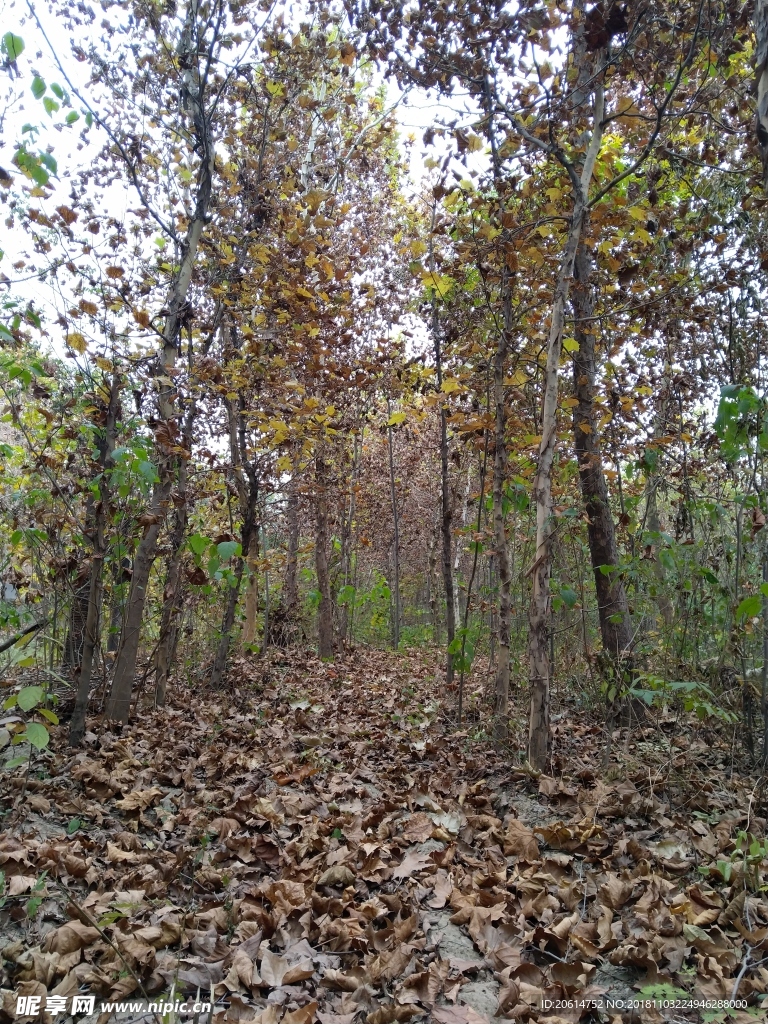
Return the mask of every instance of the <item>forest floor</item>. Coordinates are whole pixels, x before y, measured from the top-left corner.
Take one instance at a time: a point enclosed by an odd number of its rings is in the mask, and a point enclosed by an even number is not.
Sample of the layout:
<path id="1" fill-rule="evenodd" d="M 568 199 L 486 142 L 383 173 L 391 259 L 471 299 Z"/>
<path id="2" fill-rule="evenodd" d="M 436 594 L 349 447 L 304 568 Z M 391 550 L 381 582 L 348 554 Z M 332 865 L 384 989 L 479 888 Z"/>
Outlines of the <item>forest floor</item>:
<path id="1" fill-rule="evenodd" d="M 761 997 L 768 989 L 768 903 L 763 887 L 766 800 L 761 778 L 733 770 L 731 736 L 707 731 L 670 710 L 615 736 L 610 748 L 597 711 L 558 708 L 551 772 L 539 777 L 472 729 L 457 731 L 450 718 L 456 698 L 436 671 L 437 651 L 396 655 L 363 649 L 329 666 L 302 652 L 273 652 L 271 662 L 235 658 L 227 690 L 216 694 L 176 685 L 170 708 L 142 711 L 138 721 L 115 732 L 90 719 L 84 749 L 70 751 L 63 726 L 53 730 L 51 749 L 0 781 L 5 812 L 0 848 L 7 898 L 0 912 L 0 1021 L 15 1021 L 18 996 L 49 996 L 97 995 L 95 1022 L 101 1001 L 156 999 L 173 988 L 176 998 L 214 995 L 214 1009 L 198 1022 L 258 1021 L 262 1024 L 379 1024 L 422 1018 L 441 1024 L 479 1024 L 501 1018 L 529 1021 L 764 1021 Z M 125 1020 L 161 1020 L 138 1010 L 117 1015 Z M 749 1009 L 718 1005 L 736 995 Z M 759 837 L 746 852 L 739 832 Z M 73 1019 L 65 1012 L 44 1018 L 59 1023 Z"/>

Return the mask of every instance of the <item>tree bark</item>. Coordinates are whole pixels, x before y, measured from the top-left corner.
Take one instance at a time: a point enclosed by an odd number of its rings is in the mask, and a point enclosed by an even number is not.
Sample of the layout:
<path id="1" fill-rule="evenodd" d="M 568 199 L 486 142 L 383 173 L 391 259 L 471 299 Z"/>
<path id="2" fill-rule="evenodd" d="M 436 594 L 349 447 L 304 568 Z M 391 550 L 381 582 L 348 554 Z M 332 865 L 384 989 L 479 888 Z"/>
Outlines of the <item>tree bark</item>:
<path id="1" fill-rule="evenodd" d="M 257 564 L 259 553 L 258 533 L 254 532 L 251 538 L 248 553 L 247 562 L 249 573 L 246 586 L 244 606 L 244 619 L 242 633 L 242 643 L 245 648 L 255 643 L 256 635 L 256 623 L 258 615 L 258 571 Z"/>
<path id="2" fill-rule="evenodd" d="M 318 589 L 320 596 L 318 611 L 318 654 L 322 660 L 332 660 L 334 656 L 332 601 L 331 597 L 328 558 L 329 526 L 328 519 L 327 488 L 327 467 L 322 455 L 318 453 L 315 459 L 316 499 L 316 515 L 315 560 Z"/>
<path id="3" fill-rule="evenodd" d="M 165 705 L 167 685 L 173 662 L 171 655 L 175 647 L 174 640 L 177 622 L 183 608 L 183 593 L 181 575 L 183 548 L 188 518 L 186 502 L 186 490 L 187 468 L 185 461 L 179 466 L 178 489 L 181 502 L 176 510 L 174 526 L 170 539 L 170 554 L 168 560 L 159 638 L 155 661 L 156 680 L 155 689 L 155 705 L 160 708 Z"/>
<path id="4" fill-rule="evenodd" d="M 79 746 L 83 738 L 94 662 L 99 640 L 103 590 L 103 566 L 106 549 L 107 510 L 109 503 L 109 482 L 107 474 L 111 469 L 119 407 L 119 386 L 114 378 L 110 384 L 109 396 L 104 424 L 97 445 L 99 453 L 98 466 L 100 470 L 99 498 L 94 505 L 93 528 L 93 542 L 88 597 L 88 604 L 82 658 L 78 672 L 78 681 L 75 705 L 70 723 L 69 742 L 71 746 Z"/>
<path id="5" fill-rule="evenodd" d="M 447 411 L 442 400 L 439 407 L 441 486 L 441 562 L 446 605 L 446 631 L 447 635 L 446 678 L 447 685 L 452 685 L 454 676 L 454 660 L 451 648 L 455 635 L 456 618 L 452 561 L 452 522 L 453 512 L 450 491 Z M 438 393 L 442 391 L 443 375 L 440 327 L 436 299 L 432 301 L 432 329 Z M 432 253 L 429 262 L 433 262 Z"/>
<path id="6" fill-rule="evenodd" d="M 579 404 L 573 408 L 573 431 L 582 497 L 587 516 L 589 549 L 595 583 L 602 645 L 613 667 L 616 685 L 628 666 L 632 639 L 632 630 L 625 588 L 618 568 L 619 556 L 615 530 L 603 468 L 594 398 L 596 370 L 596 346 L 593 326 L 594 298 L 591 288 L 592 256 L 582 237 L 576 254 L 572 302 L 575 318 L 575 339 L 579 347 L 573 354 L 574 394 Z"/>
<path id="7" fill-rule="evenodd" d="M 294 464 L 293 472 L 288 485 L 288 491 L 286 507 L 286 516 L 288 532 L 288 547 L 286 569 L 286 615 L 289 621 L 293 621 L 296 617 L 298 610 L 298 554 L 300 541 L 298 507 L 299 502 L 298 485 L 298 458 Z"/>
<path id="8" fill-rule="evenodd" d="M 76 670 L 81 663 L 85 642 L 90 594 L 90 571 L 86 580 L 82 580 L 83 565 L 78 571 L 78 578 L 83 581 L 76 586 L 73 592 L 68 618 L 67 632 L 63 649 L 61 665 L 63 669 Z"/>
<path id="9" fill-rule="evenodd" d="M 147 524 L 135 555 L 131 589 L 127 604 L 124 627 L 106 712 L 108 718 L 123 722 L 128 720 L 140 638 L 140 633 L 151 570 L 155 559 L 159 534 L 166 517 L 178 466 L 175 438 L 176 389 L 173 380 L 180 334 L 187 311 L 187 297 L 201 237 L 207 222 L 212 189 L 215 154 L 211 126 L 211 111 L 205 107 L 204 84 L 199 71 L 198 34 L 200 16 L 196 0 L 190 0 L 178 48 L 179 62 L 183 70 L 180 85 L 183 105 L 189 111 L 195 150 L 201 155 L 197 175 L 195 207 L 186 231 L 179 268 L 171 283 L 166 301 L 167 315 L 164 323 L 162 348 L 157 357 L 157 377 L 159 384 L 157 403 L 160 423 L 156 430 L 159 481 L 154 488 Z"/>
<path id="10" fill-rule="evenodd" d="M 341 572 L 344 588 L 351 586 L 352 578 L 354 525 L 356 510 L 357 487 L 363 438 L 365 425 L 362 412 L 360 418 L 360 430 L 355 432 L 353 446 L 352 468 L 348 511 L 344 518 L 341 533 Z M 337 605 L 338 615 L 338 634 L 342 641 L 346 640 L 351 621 L 349 612 L 350 606 L 349 599 Z"/>
<path id="11" fill-rule="evenodd" d="M 496 740 L 503 741 L 508 737 L 508 710 L 510 666 L 511 605 L 511 579 L 508 542 L 504 519 L 503 505 L 507 466 L 507 458 L 505 428 L 504 386 L 505 364 L 508 346 L 507 328 L 506 323 L 499 333 L 494 360 L 495 447 L 492 498 L 493 510 L 494 552 L 498 566 L 499 582 L 498 650 L 496 666 L 493 735 Z M 502 276 L 503 284 L 507 283 L 508 273 L 505 266 Z M 509 295 L 505 294 L 505 308 L 509 303 Z"/>
<path id="12" fill-rule="evenodd" d="M 400 604 L 400 544 L 399 515 L 397 499 L 393 445 L 393 428 L 390 424 L 387 429 L 390 494 L 393 518 L 394 572 L 393 615 L 393 646 L 395 651 L 399 650 L 401 609 Z M 391 403 L 388 397 L 387 402 L 388 417 L 391 418 Z"/>

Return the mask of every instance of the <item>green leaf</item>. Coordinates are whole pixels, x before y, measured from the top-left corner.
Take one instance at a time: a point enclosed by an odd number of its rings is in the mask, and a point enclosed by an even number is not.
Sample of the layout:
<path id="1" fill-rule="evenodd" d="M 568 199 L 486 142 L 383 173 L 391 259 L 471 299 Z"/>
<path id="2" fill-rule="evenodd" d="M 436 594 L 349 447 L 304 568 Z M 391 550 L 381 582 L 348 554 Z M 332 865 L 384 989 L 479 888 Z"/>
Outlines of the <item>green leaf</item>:
<path id="1" fill-rule="evenodd" d="M 752 618 L 760 614 L 762 606 L 762 600 L 760 595 L 751 595 L 741 601 L 736 610 L 736 616 L 738 621 L 742 621 L 748 618 Z"/>
<path id="2" fill-rule="evenodd" d="M 560 591 L 560 595 L 566 606 L 570 609 L 574 608 L 578 600 L 578 595 L 571 587 L 562 587 Z"/>
<path id="3" fill-rule="evenodd" d="M 238 542 L 232 541 L 228 541 L 217 544 L 217 551 L 221 561 L 226 561 L 234 555 L 240 555 L 242 550 L 241 546 Z"/>
<path id="4" fill-rule="evenodd" d="M 63 100 L 65 95 L 63 90 L 61 86 L 56 83 L 51 83 L 51 89 L 58 99 Z"/>
<path id="5" fill-rule="evenodd" d="M 43 700 L 44 694 L 42 687 L 35 685 L 31 685 L 23 688 L 19 693 L 17 697 L 17 701 L 18 705 L 23 711 L 28 712 Z"/>
<path id="6" fill-rule="evenodd" d="M 82 824 L 81 819 L 77 818 L 72 818 L 67 825 L 66 830 L 67 835 L 72 835 L 79 830 Z"/>
<path id="7" fill-rule="evenodd" d="M 50 116 L 55 112 L 57 112 L 60 108 L 60 104 L 56 101 L 50 97 L 43 97 L 43 104 L 46 111 Z"/>
<path id="8" fill-rule="evenodd" d="M 32 722 L 27 725 L 23 738 L 38 750 L 42 750 L 48 745 L 50 738 L 48 731 L 45 727 L 38 723 Z"/>
<path id="9" fill-rule="evenodd" d="M 57 174 L 57 161 L 50 153 L 42 152 L 39 155 L 40 162 L 48 168 L 52 173 Z"/>
<path id="10" fill-rule="evenodd" d="M 198 533 L 188 537 L 188 543 L 190 548 L 195 555 L 202 555 L 209 545 L 209 540 Z"/>
<path id="11" fill-rule="evenodd" d="M 54 725 L 59 725 L 59 719 L 57 715 L 51 710 L 45 707 L 36 709 L 38 713 L 44 717 Z"/>
<path id="12" fill-rule="evenodd" d="M 89 110 L 85 116 L 85 120 L 86 126 L 90 128 L 93 123 L 93 115 Z"/>
<path id="13" fill-rule="evenodd" d="M 154 483 L 160 481 L 154 464 L 148 461 L 142 460 L 138 462 L 138 471 L 141 476 L 150 483 Z"/>
<path id="14" fill-rule="evenodd" d="M 13 62 L 18 58 L 25 49 L 25 45 L 23 39 L 11 32 L 7 32 L 2 38 L 2 49 L 9 61 Z"/>
<path id="15" fill-rule="evenodd" d="M 32 80 L 31 89 L 33 95 L 36 99 L 40 99 L 46 91 L 46 84 L 42 78 L 37 76 Z"/>
<path id="16" fill-rule="evenodd" d="M 74 111 L 70 111 L 67 115 L 65 120 L 67 125 L 71 125 L 77 121 L 78 121 L 80 116 L 78 112 Z"/>

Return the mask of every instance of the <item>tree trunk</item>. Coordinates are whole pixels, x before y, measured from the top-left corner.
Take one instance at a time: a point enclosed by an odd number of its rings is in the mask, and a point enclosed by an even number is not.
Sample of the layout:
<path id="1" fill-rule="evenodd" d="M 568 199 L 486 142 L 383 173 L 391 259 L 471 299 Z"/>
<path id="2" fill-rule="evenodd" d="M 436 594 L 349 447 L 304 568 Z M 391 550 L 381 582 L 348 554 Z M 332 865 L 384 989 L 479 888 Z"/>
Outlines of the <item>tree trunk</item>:
<path id="1" fill-rule="evenodd" d="M 175 437 L 176 390 L 173 380 L 182 325 L 188 310 L 187 297 L 201 237 L 207 222 L 212 188 L 215 154 L 211 129 L 211 112 L 205 105 L 205 83 L 199 72 L 198 33 L 198 3 L 190 0 L 178 48 L 179 64 L 184 69 L 180 84 L 183 105 L 190 115 L 192 141 L 200 159 L 197 175 L 195 207 L 186 230 L 179 268 L 171 283 L 167 297 L 162 349 L 157 358 L 157 379 L 159 387 L 157 404 L 160 422 L 155 431 L 159 481 L 154 488 L 147 525 L 136 552 L 131 589 L 126 610 L 124 627 L 106 712 L 108 718 L 124 722 L 128 719 L 139 648 L 140 634 L 150 575 L 156 554 L 158 537 L 166 516 L 178 467 Z"/>
<path id="2" fill-rule="evenodd" d="M 361 414 L 361 424 L 359 433 L 355 432 L 353 447 L 352 472 L 350 482 L 350 492 L 348 512 L 344 519 L 341 532 L 341 570 L 344 590 L 352 584 L 353 546 L 353 535 L 356 507 L 357 486 L 361 451 L 365 425 Z M 338 635 L 342 640 L 346 640 L 350 624 L 350 601 L 348 597 L 338 605 Z"/>
<path id="3" fill-rule="evenodd" d="M 242 555 L 237 561 L 235 572 L 235 584 L 231 586 L 228 593 L 222 620 L 221 631 L 210 679 L 210 686 L 215 689 L 220 685 L 226 666 L 232 630 L 234 624 L 245 561 Z"/>
<path id="4" fill-rule="evenodd" d="M 83 739 L 94 662 L 99 640 L 103 589 L 103 565 L 106 549 L 107 510 L 109 503 L 109 483 L 107 474 L 112 466 L 112 454 L 115 444 L 119 404 L 119 386 L 114 378 L 110 385 L 109 397 L 104 425 L 97 444 L 99 455 L 98 465 L 100 469 L 99 498 L 94 504 L 93 525 L 93 540 L 85 633 L 74 711 L 70 723 L 69 742 L 71 746 L 78 746 Z"/>
<path id="5" fill-rule="evenodd" d="M 455 610 L 452 562 L 452 505 L 450 491 L 447 411 L 442 400 L 439 408 L 440 430 L 441 497 L 441 560 L 446 606 L 446 628 L 448 648 L 446 658 L 446 683 L 451 686 L 454 676 L 454 660 L 451 648 L 455 635 L 456 614 Z M 432 328 L 438 392 L 441 392 L 443 380 L 440 328 L 436 300 L 432 301 Z"/>
<path id="6" fill-rule="evenodd" d="M 552 565 L 552 484 L 551 475 L 556 446 L 559 370 L 562 346 L 565 309 L 585 212 L 584 195 L 576 197 L 565 248 L 557 279 L 547 349 L 547 359 L 544 381 L 544 402 L 542 416 L 542 438 L 540 444 L 537 470 L 533 485 L 533 499 L 536 509 L 536 545 L 534 561 L 529 573 L 534 578 L 529 613 L 529 641 L 528 645 L 531 694 L 528 753 L 530 764 L 538 770 L 545 770 L 549 751 L 549 710 L 550 676 L 549 637 L 551 603 L 550 598 L 550 584 Z"/>
<path id="7" fill-rule="evenodd" d="M 318 654 L 322 660 L 332 660 L 334 655 L 333 630 L 333 619 L 328 560 L 329 525 L 328 520 L 327 489 L 327 468 L 322 455 L 317 454 L 315 459 L 316 481 L 316 519 L 315 560 L 318 588 L 320 596 L 318 611 Z"/>
<path id="8" fill-rule="evenodd" d="M 388 441 L 389 475 L 390 491 L 393 518 L 394 570 L 393 615 L 393 628 L 392 633 L 394 650 L 399 650 L 401 613 L 400 600 L 400 548 L 399 515 L 397 500 L 393 446 L 393 427 L 389 424 L 387 437 Z M 391 417 L 391 402 L 387 398 L 387 405 L 388 417 Z"/>
<path id="9" fill-rule="evenodd" d="M 508 346 L 507 328 L 506 324 L 499 334 L 494 361 L 495 445 L 492 498 L 493 508 L 494 551 L 499 573 L 498 649 L 497 653 L 493 729 L 493 735 L 496 740 L 506 740 L 508 732 L 508 708 L 510 665 L 511 605 L 511 579 L 508 543 L 504 519 L 503 504 L 507 465 L 504 395 L 505 362 Z M 503 284 L 507 284 L 508 272 L 505 265 L 502 277 Z M 510 297 L 505 293 L 505 307 L 510 306 Z M 505 321 L 510 320 L 511 316 L 505 316 Z M 508 293 L 508 284 L 504 291 Z"/>
<path id="10" fill-rule="evenodd" d="M 242 643 L 245 648 L 255 643 L 256 635 L 256 623 L 258 615 L 258 571 L 257 564 L 259 553 L 258 533 L 254 531 L 250 541 L 247 562 L 249 573 L 246 586 L 244 608 L 244 619 L 242 633 Z"/>
<path id="11" fill-rule="evenodd" d="M 582 497 L 587 516 L 589 549 L 595 584 L 603 649 L 613 666 L 614 682 L 618 685 L 629 661 L 632 638 L 632 630 L 625 588 L 618 568 L 619 554 L 603 468 L 594 401 L 594 391 L 596 372 L 596 348 L 593 322 L 594 298 L 590 284 L 593 258 L 582 237 L 575 259 L 572 301 L 575 318 L 575 338 L 579 347 L 573 354 L 574 394 L 579 404 L 573 408 L 573 431 Z"/>
<path id="12" fill-rule="evenodd" d="M 574 58 L 579 69 L 579 79 L 573 97 L 573 109 L 576 116 L 586 106 L 590 92 L 595 93 L 591 135 L 583 134 L 584 155 L 579 174 L 573 164 L 565 163 L 573 190 L 573 206 L 564 249 L 556 281 L 547 347 L 540 447 L 532 494 L 536 509 L 536 545 L 534 561 L 528 573 L 534 578 L 529 613 L 529 669 L 531 689 L 528 753 L 530 764 L 538 770 L 546 769 L 549 752 L 549 709 L 551 674 L 549 639 L 551 605 L 550 584 L 552 565 L 552 470 L 557 442 L 557 424 L 559 377 L 566 307 L 577 254 L 588 210 L 589 189 L 602 140 L 605 105 L 602 78 L 592 74 L 598 60 L 586 61 L 583 17 L 576 27 Z M 583 16 L 583 4 L 578 6 Z"/>
<path id="13" fill-rule="evenodd" d="M 155 696 L 155 703 L 157 707 L 165 706 L 167 683 L 173 663 L 171 655 L 174 645 L 177 622 L 183 608 L 183 592 L 181 574 L 183 548 L 188 518 L 186 498 L 187 465 L 183 460 L 179 469 L 178 488 L 180 503 L 176 510 L 174 526 L 170 540 L 170 551 L 167 567 L 159 637 L 155 660 L 156 679 Z"/>
<path id="14" fill-rule="evenodd" d="M 286 513 L 288 532 L 288 545 L 285 588 L 286 592 L 286 615 L 289 621 L 293 621 L 297 617 L 298 607 L 298 555 L 300 539 L 299 533 L 298 498 L 298 460 L 296 460 L 291 478 L 288 484 L 288 491 Z"/>
<path id="15" fill-rule="evenodd" d="M 81 581 L 73 591 L 69 613 L 67 631 L 62 655 L 61 668 L 75 670 L 81 665 L 86 636 L 89 602 L 91 571 L 84 581 L 81 575 L 83 568 L 78 571 L 78 576 Z"/>
<path id="16" fill-rule="evenodd" d="M 230 451 L 235 489 L 237 493 L 242 515 L 241 538 L 241 552 L 235 567 L 235 582 L 227 596 L 219 641 L 210 680 L 211 686 L 219 686 L 225 670 L 240 591 L 246 555 L 251 549 L 252 537 L 258 536 L 257 515 L 259 492 L 259 480 L 255 466 L 248 453 L 247 436 L 247 402 L 241 391 L 236 403 L 231 399 L 226 400 L 230 440 Z M 225 322 L 222 326 L 225 350 L 231 345 L 235 352 L 239 350 L 238 337 L 233 327 Z"/>

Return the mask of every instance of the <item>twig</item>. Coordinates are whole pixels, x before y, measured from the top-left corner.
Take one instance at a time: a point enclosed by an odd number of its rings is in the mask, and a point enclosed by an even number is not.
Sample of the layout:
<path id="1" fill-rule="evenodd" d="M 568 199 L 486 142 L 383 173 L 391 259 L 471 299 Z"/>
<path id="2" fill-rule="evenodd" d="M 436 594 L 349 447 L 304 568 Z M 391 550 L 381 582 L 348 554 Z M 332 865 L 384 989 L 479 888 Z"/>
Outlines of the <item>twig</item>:
<path id="1" fill-rule="evenodd" d="M 751 958 L 752 948 L 747 946 L 742 963 L 741 969 L 735 979 L 730 998 L 732 1003 L 737 999 L 738 991 L 741 982 L 751 964 Z"/>
<path id="2" fill-rule="evenodd" d="M 12 638 L 0 644 L 0 653 L 1 653 L 13 646 L 29 634 L 38 630 L 47 625 L 50 619 L 45 619 L 30 626 Z"/>
<path id="3" fill-rule="evenodd" d="M 137 984 L 143 996 L 149 1002 L 149 997 L 140 979 L 128 961 L 118 947 L 94 919 L 74 898 L 68 888 L 56 879 L 51 879 L 52 884 L 64 894 L 75 909 L 88 923 L 98 931 L 101 937 L 113 950 L 118 956 L 131 976 Z M 153 1015 L 158 1024 L 162 1024 L 162 1019 L 155 1012 Z"/>

